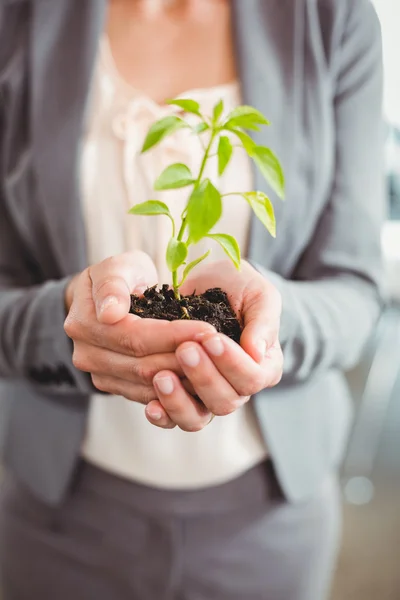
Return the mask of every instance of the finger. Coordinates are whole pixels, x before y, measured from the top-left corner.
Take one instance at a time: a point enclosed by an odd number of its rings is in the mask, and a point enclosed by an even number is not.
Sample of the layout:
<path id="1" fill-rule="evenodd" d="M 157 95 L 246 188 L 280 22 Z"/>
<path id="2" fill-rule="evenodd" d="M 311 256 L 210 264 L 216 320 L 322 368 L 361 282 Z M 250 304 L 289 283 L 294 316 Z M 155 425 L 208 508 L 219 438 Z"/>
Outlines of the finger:
<path id="1" fill-rule="evenodd" d="M 223 377 L 202 347 L 197 343 L 189 342 L 181 345 L 176 352 L 177 357 L 186 376 L 191 383 L 196 393 L 208 409 L 214 414 L 220 416 L 224 416 L 233 412 L 242 405 L 247 400 L 239 396 L 235 390 L 227 380 Z"/>
<path id="2" fill-rule="evenodd" d="M 261 367 L 265 372 L 266 382 L 265 387 L 273 387 L 281 381 L 283 373 L 284 358 L 280 344 L 277 341 L 268 351 L 262 363 Z"/>
<path id="3" fill-rule="evenodd" d="M 269 376 L 264 367 L 264 363 L 260 365 L 236 343 L 226 336 L 219 334 L 199 336 L 196 339 L 208 355 L 219 372 L 229 383 L 238 395 L 244 397 L 251 396 L 259 392 L 267 386 Z M 268 365 L 272 362 L 269 360 Z"/>
<path id="4" fill-rule="evenodd" d="M 153 400 L 158 398 L 153 386 L 149 386 L 133 384 L 112 376 L 107 376 L 92 374 L 92 381 L 95 388 L 102 392 L 117 396 L 121 396 L 128 400 L 146 405 Z"/>
<path id="5" fill-rule="evenodd" d="M 188 393 L 190 395 L 194 397 L 195 395 L 196 397 L 196 393 L 190 381 L 185 377 L 181 379 L 181 383 L 184 388 Z"/>
<path id="6" fill-rule="evenodd" d="M 204 322 L 192 320 L 166 321 L 151 319 L 141 319 L 128 314 L 122 321 L 113 325 L 104 325 L 97 322 L 80 320 L 79 325 L 74 324 L 73 330 L 69 329 L 69 335 L 76 341 L 82 341 L 96 346 L 105 348 L 124 355 L 137 357 L 174 352 L 181 343 L 193 339 L 197 334 L 215 332 L 215 328 Z"/>
<path id="7" fill-rule="evenodd" d="M 141 358 L 137 358 L 124 355 L 105 349 L 91 346 L 84 343 L 80 342 L 75 345 L 73 355 L 73 363 L 76 368 L 82 371 L 99 375 L 113 376 L 129 382 L 137 384 L 152 385 L 153 378 L 159 372 L 163 370 L 170 370 L 174 372 L 179 376 L 183 376 L 183 372 L 174 353 L 156 354 Z"/>
<path id="8" fill-rule="evenodd" d="M 243 296 L 242 315 L 243 315 L 244 327 L 240 343 L 244 350 L 255 360 L 260 363 L 263 359 L 267 351 L 278 339 L 280 322 L 281 308 L 281 297 L 277 289 L 261 277 L 252 279 L 244 292 Z"/>
<path id="9" fill-rule="evenodd" d="M 131 300 L 130 296 L 139 286 L 140 290 L 157 282 L 157 272 L 149 256 L 141 252 L 131 252 L 107 259 L 100 263 L 90 267 L 88 273 L 92 283 L 92 292 L 97 318 L 100 322 L 108 324 L 116 323 L 129 313 Z"/>
<path id="10" fill-rule="evenodd" d="M 166 412 L 172 421 L 178 425 L 183 430 L 189 432 L 201 431 L 209 422 L 212 416 L 208 409 L 201 403 L 195 400 L 185 389 L 178 377 L 171 372 L 167 371 L 162 371 L 154 379 L 154 385 L 160 402 Z"/>
<path id="11" fill-rule="evenodd" d="M 176 425 L 169 416 L 161 404 L 158 400 L 154 400 L 147 405 L 145 409 L 145 415 L 149 422 L 154 425 L 161 428 L 166 429 L 172 429 L 176 427 Z"/>

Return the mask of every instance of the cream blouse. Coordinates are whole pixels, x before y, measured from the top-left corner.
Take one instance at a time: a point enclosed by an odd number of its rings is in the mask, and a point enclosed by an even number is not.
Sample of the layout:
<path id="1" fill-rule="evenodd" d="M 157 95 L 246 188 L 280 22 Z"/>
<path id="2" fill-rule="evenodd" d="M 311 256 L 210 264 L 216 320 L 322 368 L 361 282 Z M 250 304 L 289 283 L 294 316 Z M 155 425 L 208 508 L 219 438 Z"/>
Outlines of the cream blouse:
<path id="1" fill-rule="evenodd" d="M 107 40 L 103 38 L 93 80 L 90 106 L 84 135 L 81 165 L 82 196 L 87 235 L 89 260 L 91 264 L 128 250 L 141 249 L 151 256 L 158 270 L 160 283 L 170 283 L 170 274 L 165 265 L 165 251 L 171 232 L 171 222 L 165 217 L 138 217 L 127 214 L 130 207 L 149 199 L 159 199 L 166 203 L 178 223 L 187 198 L 187 190 L 153 192 L 153 183 L 166 166 L 176 162 L 186 163 L 194 174 L 198 172 L 203 152 L 202 142 L 187 130 L 179 130 L 143 156 L 139 153 L 148 128 L 157 119 L 180 112 L 179 108 L 159 105 L 127 84 L 119 75 L 114 64 Z M 82 450 L 83 455 L 87 460 L 108 471 L 130 479 L 158 487 L 175 488 L 194 488 L 218 484 L 234 478 L 266 457 L 267 450 L 259 432 L 251 404 L 226 417 L 216 419 L 200 433 L 188 433 L 177 429 L 165 431 L 150 424 L 145 417 L 143 406 L 119 397 L 94 395 L 91 400 L 87 431 Z M 252 175 L 248 159 L 243 151 L 237 150 L 223 177 L 218 178 L 216 157 L 211 160 L 205 173 L 223 192 L 248 191 L 252 188 Z M 217 226 L 218 233 L 230 233 L 236 237 L 242 249 L 246 247 L 250 218 L 249 208 L 240 196 L 230 196 L 225 199 L 224 214 Z M 180 96 L 196 99 L 204 112 L 211 114 L 214 104 L 222 98 L 227 112 L 240 103 L 239 85 L 234 83 L 211 89 L 192 90 Z M 211 249 L 210 261 L 226 257 L 216 244 L 208 240 L 190 248 L 189 261 Z M 196 116 L 185 114 L 187 120 L 197 124 Z M 207 131 L 203 136 L 203 143 L 207 141 Z"/>

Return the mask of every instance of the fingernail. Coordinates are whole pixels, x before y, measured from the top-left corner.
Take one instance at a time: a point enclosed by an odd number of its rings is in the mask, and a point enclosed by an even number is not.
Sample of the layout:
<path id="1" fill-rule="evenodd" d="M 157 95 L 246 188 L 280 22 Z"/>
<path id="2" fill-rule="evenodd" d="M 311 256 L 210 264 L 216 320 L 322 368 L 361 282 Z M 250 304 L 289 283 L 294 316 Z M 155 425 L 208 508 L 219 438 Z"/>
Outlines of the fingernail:
<path id="1" fill-rule="evenodd" d="M 161 412 L 156 410 L 154 412 L 150 412 L 148 409 L 147 412 L 148 415 L 151 419 L 156 421 L 161 420 L 162 416 L 163 416 Z"/>
<path id="2" fill-rule="evenodd" d="M 217 334 L 218 333 L 214 326 L 207 324 L 207 330 L 199 333 L 194 336 L 194 340 L 200 342 L 206 337 L 204 336 L 209 336 L 213 334 Z"/>
<path id="3" fill-rule="evenodd" d="M 200 343 L 202 342 L 206 335 L 209 335 L 209 333 L 203 332 L 201 333 L 199 333 L 194 336 L 194 340 L 199 342 Z"/>
<path id="4" fill-rule="evenodd" d="M 166 395 L 171 395 L 174 390 L 174 385 L 173 381 L 171 377 L 160 377 L 156 379 L 155 378 L 154 382 L 161 394 Z"/>
<path id="5" fill-rule="evenodd" d="M 267 349 L 267 344 L 265 340 L 264 339 L 261 339 L 256 343 L 256 347 L 259 352 L 260 352 L 261 356 L 265 356 Z"/>
<path id="6" fill-rule="evenodd" d="M 135 287 L 134 292 L 134 294 L 138 296 L 142 296 L 146 290 L 148 286 L 142 285 Z"/>
<path id="7" fill-rule="evenodd" d="M 241 397 L 233 404 L 236 410 L 237 409 L 238 409 L 245 405 L 249 401 L 249 397 Z"/>
<path id="8" fill-rule="evenodd" d="M 191 346 L 180 351 L 180 357 L 183 363 L 187 366 L 193 368 L 199 365 L 200 361 L 200 354 L 196 347 Z"/>
<path id="9" fill-rule="evenodd" d="M 107 296 L 101 303 L 99 309 L 100 314 L 102 313 L 110 307 L 118 304 L 119 302 L 118 298 L 115 296 Z"/>
<path id="10" fill-rule="evenodd" d="M 214 337 L 207 339 L 203 344 L 203 345 L 210 354 L 217 357 L 222 355 L 224 352 L 224 346 L 222 340 L 219 336 L 214 336 Z"/>

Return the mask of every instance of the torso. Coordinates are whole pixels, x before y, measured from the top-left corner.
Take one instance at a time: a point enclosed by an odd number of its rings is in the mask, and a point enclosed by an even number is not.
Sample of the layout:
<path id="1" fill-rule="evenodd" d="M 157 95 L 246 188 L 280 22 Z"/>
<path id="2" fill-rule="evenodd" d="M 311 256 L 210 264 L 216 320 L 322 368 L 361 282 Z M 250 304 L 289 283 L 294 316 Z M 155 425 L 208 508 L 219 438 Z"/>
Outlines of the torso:
<path id="1" fill-rule="evenodd" d="M 151 0 L 111 0 L 109 9 L 107 31 L 114 60 L 121 75 L 128 82 L 158 103 L 194 88 L 208 88 L 232 82 L 236 77 L 236 73 L 231 18 L 231 9 L 229 0 L 174 0 L 169 10 L 153 13 Z"/>
<path id="2" fill-rule="evenodd" d="M 129 207 L 153 197 L 167 203 L 174 218 L 179 219 L 187 199 L 185 190 L 157 193 L 152 189 L 155 178 L 169 163 L 182 162 L 189 165 L 193 173 L 198 172 L 202 155 L 202 147 L 198 140 L 186 130 L 178 131 L 146 155 L 139 154 L 146 131 L 155 120 L 173 112 L 175 108 L 162 104 L 166 98 L 184 93 L 198 101 L 203 111 L 210 115 L 214 105 L 223 98 L 227 113 L 240 103 L 240 87 L 236 82 L 229 46 L 230 35 L 228 3 L 204 0 L 202 5 L 213 5 L 220 15 L 211 9 L 197 27 L 177 27 L 170 14 L 163 27 L 158 19 L 138 14 L 134 25 L 127 25 L 126 3 L 120 1 L 112 3 L 108 34 L 110 42 L 104 37 L 92 87 L 92 104 L 85 132 L 81 167 L 83 202 L 90 262 L 99 262 L 108 256 L 135 249 L 144 250 L 151 256 L 158 270 L 160 283 L 170 283 L 170 275 L 165 265 L 165 251 L 170 235 L 170 224 L 162 217 L 132 217 L 127 214 Z M 266 458 L 267 450 L 250 403 L 227 417 L 215 419 L 209 427 L 195 435 L 178 430 L 163 431 L 149 424 L 145 417 L 143 406 L 120 397 L 92 396 L 86 435 L 82 451 L 86 460 L 120 476 L 154 486 L 181 489 L 205 487 L 233 479 Z M 252 173 L 247 155 L 238 149 L 223 177 L 218 177 L 216 158 L 210 161 L 205 173 L 222 192 L 247 191 L 253 188 Z M 218 232 L 233 234 L 245 252 L 250 222 L 250 209 L 240 196 L 232 196 L 218 225 Z M 193 260 L 211 249 L 210 260 L 224 258 L 223 251 L 214 243 L 207 240 L 190 248 L 189 261 Z M 216 40 L 207 47 L 210 19 L 219 22 L 213 29 Z M 177 55 L 179 47 L 189 46 L 188 53 Z M 216 48 L 223 38 L 226 50 Z M 188 9 L 197 3 L 181 3 Z M 150 42 L 155 36 L 157 40 L 154 48 Z M 138 5 L 134 2 L 129 2 L 129 9 Z M 190 23 L 190 11 L 185 15 Z M 118 26 L 124 33 L 118 36 Z M 184 115 L 189 121 L 194 115 Z"/>

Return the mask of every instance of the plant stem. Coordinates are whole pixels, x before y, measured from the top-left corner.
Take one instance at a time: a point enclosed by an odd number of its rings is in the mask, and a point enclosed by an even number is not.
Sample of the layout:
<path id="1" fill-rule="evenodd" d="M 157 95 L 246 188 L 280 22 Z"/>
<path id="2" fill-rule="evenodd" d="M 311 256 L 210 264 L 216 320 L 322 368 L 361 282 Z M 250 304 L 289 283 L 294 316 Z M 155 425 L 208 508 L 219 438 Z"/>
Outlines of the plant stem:
<path id="1" fill-rule="evenodd" d="M 209 157 L 213 142 L 217 133 L 218 132 L 212 128 L 210 140 L 206 148 L 200 168 L 198 176 L 194 184 L 193 190 L 197 188 L 201 182 L 202 177 L 206 166 L 207 161 Z M 175 297 L 178 301 L 181 301 L 181 297 L 179 289 L 178 278 L 178 272 L 176 269 L 172 274 L 173 289 Z M 187 218 L 183 216 L 181 226 L 178 233 L 177 240 L 182 241 L 186 229 L 187 223 Z M 183 319 L 190 319 L 189 313 L 185 307 L 181 307 Z"/>
<path id="2" fill-rule="evenodd" d="M 212 146 L 215 136 L 217 132 L 214 130 L 212 130 L 210 140 L 206 149 L 204 155 L 200 168 L 198 176 L 194 184 L 194 190 L 200 184 L 205 168 L 207 161 L 209 157 Z M 181 296 L 179 291 L 178 278 L 178 274 L 177 270 L 172 272 L 173 287 L 175 298 L 179 301 L 181 300 Z M 187 224 L 187 220 L 185 216 L 182 220 L 181 226 L 178 233 L 177 240 L 182 241 L 186 228 Z"/>
<path id="3" fill-rule="evenodd" d="M 194 189 L 200 184 L 204 171 L 211 149 L 215 136 L 215 131 L 213 131 L 208 145 L 205 151 L 203 159 L 200 168 L 198 176 L 194 184 Z M 180 229 L 178 235 L 177 240 L 181 241 L 185 232 L 187 224 L 187 220 L 185 217 L 182 221 Z"/>
<path id="4" fill-rule="evenodd" d="M 172 272 L 173 288 L 174 294 L 176 299 L 179 301 L 181 300 L 181 296 L 179 291 L 178 280 L 178 274 L 177 270 Z"/>

